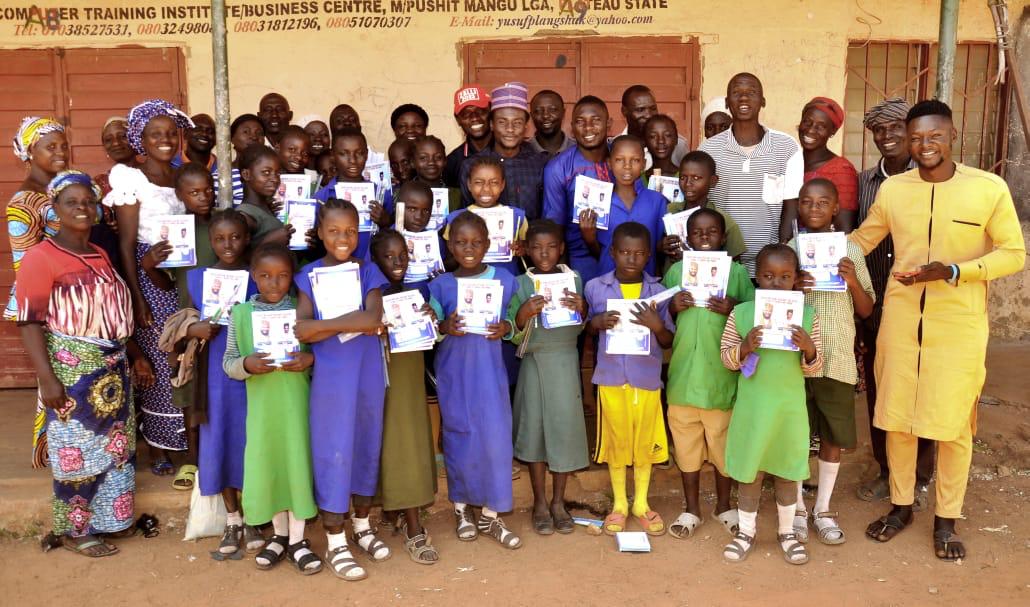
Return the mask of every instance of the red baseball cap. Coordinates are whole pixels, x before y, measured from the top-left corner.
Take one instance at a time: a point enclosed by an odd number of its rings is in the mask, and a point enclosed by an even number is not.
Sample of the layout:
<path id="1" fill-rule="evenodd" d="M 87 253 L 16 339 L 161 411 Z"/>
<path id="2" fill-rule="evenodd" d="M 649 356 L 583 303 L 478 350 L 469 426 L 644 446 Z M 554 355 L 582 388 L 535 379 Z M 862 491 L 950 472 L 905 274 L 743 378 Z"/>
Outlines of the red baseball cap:
<path id="1" fill-rule="evenodd" d="M 470 85 L 456 91 L 454 95 L 454 114 L 457 115 L 466 107 L 476 107 L 486 109 L 490 108 L 490 96 L 485 89 L 478 85 Z"/>

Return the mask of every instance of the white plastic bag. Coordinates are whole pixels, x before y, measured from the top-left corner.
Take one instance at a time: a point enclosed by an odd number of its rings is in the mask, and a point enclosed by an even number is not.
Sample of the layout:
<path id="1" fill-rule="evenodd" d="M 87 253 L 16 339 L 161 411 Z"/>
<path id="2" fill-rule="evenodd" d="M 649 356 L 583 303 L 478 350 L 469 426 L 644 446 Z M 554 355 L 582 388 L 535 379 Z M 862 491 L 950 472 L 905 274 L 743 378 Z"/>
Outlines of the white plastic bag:
<path id="1" fill-rule="evenodd" d="M 191 494 L 189 515 L 187 521 L 184 540 L 194 540 L 207 537 L 221 537 L 226 523 L 227 512 L 221 495 L 202 496 L 200 492 L 200 471 L 197 472 Z"/>

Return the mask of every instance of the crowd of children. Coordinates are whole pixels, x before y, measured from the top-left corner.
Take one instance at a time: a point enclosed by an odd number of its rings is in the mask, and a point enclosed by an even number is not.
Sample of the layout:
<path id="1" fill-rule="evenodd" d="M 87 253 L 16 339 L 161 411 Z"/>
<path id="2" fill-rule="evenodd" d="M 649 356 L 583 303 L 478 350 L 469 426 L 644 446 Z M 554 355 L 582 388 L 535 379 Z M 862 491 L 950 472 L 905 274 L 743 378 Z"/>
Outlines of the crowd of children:
<path id="1" fill-rule="evenodd" d="M 500 516 L 513 510 L 512 459 L 528 464 L 533 495 L 532 530 L 541 535 L 573 533 L 575 525 L 564 498 L 568 475 L 595 462 L 608 465 L 614 500 L 601 528 L 610 535 L 631 529 L 689 539 L 705 520 L 699 495 L 703 463 L 713 464 L 717 500 L 710 515 L 728 534 L 724 558 L 740 562 L 753 550 L 763 477 L 772 477 L 778 514 L 777 539 L 788 563 L 805 563 L 809 525 L 826 545 L 845 541 L 830 502 L 842 450 L 855 448 L 853 318 L 871 313 L 872 289 L 861 251 L 852 244 L 835 269 L 847 287 L 837 292 L 815 291 L 813 276 L 802 271 L 797 243 L 768 245 L 757 253 L 754 279 L 738 260 L 745 248 L 741 230 L 729 215 L 707 204 L 718 177 L 714 159 L 700 150 L 671 161 L 677 138 L 675 121 L 659 115 L 647 121 L 644 138 L 626 134 L 606 142 L 607 109 L 592 96 L 577 102 L 575 145 L 551 159 L 539 176 L 544 213 L 507 206 L 505 159 L 471 154 L 461 166 L 462 184 L 447 187 L 445 145 L 425 132 L 427 119 L 411 108 L 394 117 L 399 135 L 384 160 L 392 170 L 365 205 L 338 196 L 340 184 L 367 184 L 370 150 L 359 124 L 293 126 L 253 115 L 241 115 L 232 124 L 234 208 L 212 211 L 216 183 L 208 166 L 188 161 L 175 172 L 175 197 L 186 212 L 196 216 L 198 265 L 180 276 L 186 306 L 203 311 L 205 270 L 249 271 L 244 296 L 223 318 L 202 317 L 188 327 L 183 339 L 207 344 L 198 358 L 193 399 L 204 401 L 197 462 L 201 494 L 222 496 L 228 515 L 219 552 L 254 551 L 257 567 L 267 570 L 286 558 L 305 576 L 326 567 L 346 581 L 368 576 L 352 549 L 373 564 L 392 556 L 370 517 L 375 507 L 403 533 L 405 549 L 415 563 L 430 565 L 440 560 L 419 511 L 436 500 L 436 448 L 442 452 L 457 538 L 466 542 L 485 535 L 512 550 L 525 542 Z M 392 352 L 384 336 L 397 327 L 384 313 L 384 297 L 416 290 L 425 303 L 417 312 L 433 321 L 437 338 L 431 350 Z M 805 306 L 789 330 L 787 349 L 763 348 L 764 325 L 755 322 L 756 290 L 805 292 Z M 319 201 L 316 219 L 298 248 L 296 227 L 282 220 L 281 174 L 302 174 L 315 171 L 311 197 Z M 833 182 L 816 178 L 805 185 L 799 197 L 799 228 L 812 234 L 830 231 L 839 208 Z M 647 501 L 653 465 L 673 460 L 681 472 L 685 501 L 682 512 L 669 526 Z M 685 251 L 724 254 L 731 259 L 724 287 L 700 303 L 681 284 L 698 269 L 684 267 Z M 174 308 L 168 276 L 157 267 L 171 247 L 165 242 L 137 252 L 152 284 L 139 285 L 157 323 Z M 254 339 L 256 313 L 293 312 L 289 330 L 301 347 L 279 362 Z M 573 199 L 575 175 L 611 183 L 610 212 L 566 209 L 570 222 L 550 220 L 553 201 Z M 360 297 L 348 313 L 319 295 L 317 279 L 344 264 L 355 267 Z M 580 369 L 584 351 L 597 353 L 592 376 L 599 403 L 595 451 L 589 454 Z M 427 275 L 408 281 L 409 266 L 424 262 L 410 238 L 429 231 L 443 255 Z M 502 313 L 472 326 L 470 281 L 490 286 Z M 819 435 L 819 491 L 809 518 L 799 483 L 808 478 L 809 434 Z M 483 218 L 511 209 L 507 260 L 486 259 L 496 247 L 496 227 Z M 306 521 L 317 516 L 326 534 L 326 552 L 316 555 L 305 537 Z M 647 186 L 652 174 L 678 178 L 677 201 Z M 664 217 L 690 211 L 683 232 L 668 232 Z M 435 392 L 439 402 L 439 441 L 426 399 Z M 553 327 L 545 317 L 558 308 L 571 320 Z M 563 275 L 569 280 L 559 293 L 540 286 Z M 637 351 L 625 344 L 625 327 L 637 328 Z M 737 508 L 730 503 L 733 482 L 739 487 Z"/>

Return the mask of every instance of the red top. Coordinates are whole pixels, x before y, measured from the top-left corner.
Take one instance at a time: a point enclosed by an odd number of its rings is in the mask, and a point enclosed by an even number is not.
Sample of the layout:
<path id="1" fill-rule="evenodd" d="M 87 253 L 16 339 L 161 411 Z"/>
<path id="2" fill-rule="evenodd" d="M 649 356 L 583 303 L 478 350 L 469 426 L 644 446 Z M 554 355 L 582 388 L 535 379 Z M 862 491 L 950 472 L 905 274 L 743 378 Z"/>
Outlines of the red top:
<path id="1" fill-rule="evenodd" d="M 838 192 L 839 204 L 840 209 L 858 211 L 858 174 L 852 163 L 842 156 L 837 156 L 813 171 L 805 171 L 804 176 L 804 182 L 817 178 L 824 178 L 833 182 Z"/>

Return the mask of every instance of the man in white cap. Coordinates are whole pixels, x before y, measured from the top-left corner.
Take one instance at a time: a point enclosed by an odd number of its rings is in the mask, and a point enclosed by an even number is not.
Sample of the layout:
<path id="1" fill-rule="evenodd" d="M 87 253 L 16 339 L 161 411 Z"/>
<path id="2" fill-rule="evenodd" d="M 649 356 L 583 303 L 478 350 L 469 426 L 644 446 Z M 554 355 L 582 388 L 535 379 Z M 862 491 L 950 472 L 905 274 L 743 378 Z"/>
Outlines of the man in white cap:
<path id="1" fill-rule="evenodd" d="M 732 118 L 727 107 L 725 96 L 720 96 L 712 99 L 706 104 L 701 113 L 701 120 L 703 127 L 705 139 L 710 138 L 730 128 L 732 124 Z"/>

